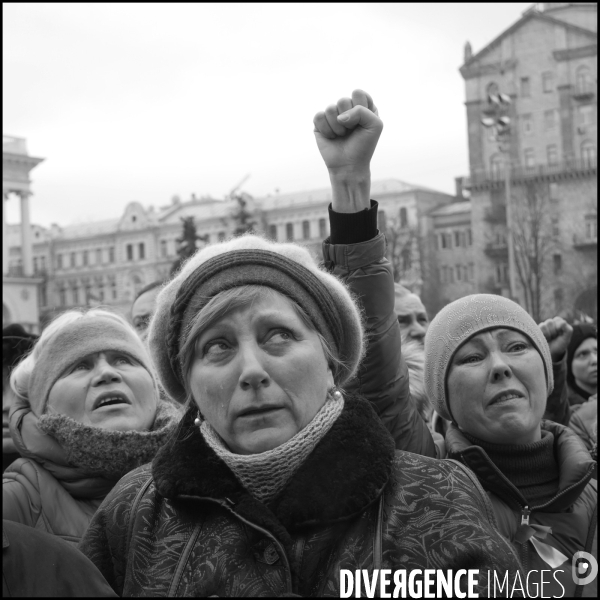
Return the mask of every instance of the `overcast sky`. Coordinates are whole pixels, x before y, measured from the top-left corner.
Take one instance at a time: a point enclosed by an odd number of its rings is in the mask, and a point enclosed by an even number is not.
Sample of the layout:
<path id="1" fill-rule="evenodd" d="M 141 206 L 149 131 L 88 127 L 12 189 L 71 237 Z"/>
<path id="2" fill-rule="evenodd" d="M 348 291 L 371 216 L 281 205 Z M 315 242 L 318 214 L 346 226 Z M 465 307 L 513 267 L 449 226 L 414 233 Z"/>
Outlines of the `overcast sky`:
<path id="1" fill-rule="evenodd" d="M 147 206 L 167 205 L 175 193 L 185 201 L 193 194 L 221 197 L 249 173 L 244 190 L 255 196 L 327 187 L 329 180 L 314 141 L 312 119 L 315 113 L 359 87 L 371 93 L 385 125 L 372 165 L 372 179 L 395 178 L 453 194 L 455 177 L 468 173 L 464 83 L 458 71 L 463 61 L 463 46 L 468 39 L 475 53 L 517 20 L 531 3 L 432 4 L 20 4 L 3 3 L 3 134 L 26 138 L 30 155 L 46 158 L 32 173 L 32 221 L 45 226 L 119 217 L 128 201 L 136 200 Z M 18 202 L 13 198 L 7 208 L 9 222 L 19 222 Z"/>

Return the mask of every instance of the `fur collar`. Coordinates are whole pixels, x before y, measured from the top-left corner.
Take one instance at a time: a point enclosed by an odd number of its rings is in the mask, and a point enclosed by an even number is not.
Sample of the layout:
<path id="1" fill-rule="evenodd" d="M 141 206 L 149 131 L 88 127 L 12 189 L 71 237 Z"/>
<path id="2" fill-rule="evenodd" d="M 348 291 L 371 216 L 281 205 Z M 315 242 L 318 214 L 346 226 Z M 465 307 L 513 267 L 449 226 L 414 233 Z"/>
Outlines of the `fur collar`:
<path id="1" fill-rule="evenodd" d="M 367 401 L 357 397 L 346 397 L 344 409 L 330 430 L 318 444 L 278 496 L 267 507 L 251 496 L 242 486 L 227 466 L 206 443 L 193 421 L 198 412 L 194 404 L 190 407 L 181 421 L 176 432 L 158 452 L 153 462 L 152 470 L 157 490 L 164 497 L 172 499 L 192 496 L 212 499 L 229 504 L 236 513 L 272 531 L 285 543 L 290 541 L 289 532 L 308 526 L 329 524 L 348 519 L 362 512 L 379 497 L 390 476 L 395 449 L 393 440 Z"/>

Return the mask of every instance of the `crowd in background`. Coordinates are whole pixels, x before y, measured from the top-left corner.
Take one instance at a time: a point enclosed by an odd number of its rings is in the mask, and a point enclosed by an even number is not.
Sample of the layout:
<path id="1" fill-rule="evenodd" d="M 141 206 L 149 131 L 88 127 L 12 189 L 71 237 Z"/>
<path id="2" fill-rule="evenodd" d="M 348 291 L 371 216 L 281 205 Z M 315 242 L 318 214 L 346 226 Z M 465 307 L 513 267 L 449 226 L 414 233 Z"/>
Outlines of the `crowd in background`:
<path id="1" fill-rule="evenodd" d="M 130 320 L 102 308 L 63 313 L 35 337 L 14 323 L 3 330 L 3 591 L 5 595 L 108 596 L 161 595 L 202 596 L 339 596 L 341 569 L 478 569 L 482 574 L 479 591 L 486 591 L 486 572 L 508 572 L 512 579 L 533 570 L 554 572 L 551 594 L 595 596 L 595 582 L 579 586 L 571 575 L 571 560 L 578 550 L 597 555 L 597 329 L 594 323 L 569 323 L 557 316 L 538 324 L 514 300 L 489 294 L 472 294 L 448 304 L 431 321 L 419 296 L 396 283 L 385 253 L 385 236 L 377 230 L 377 202 L 370 198 L 369 165 L 383 126 L 370 95 L 359 90 L 314 116 L 315 138 L 331 178 L 330 237 L 323 241 L 323 260 L 319 265 L 306 249 L 248 234 L 200 249 L 167 281 L 155 282 L 140 291 L 132 304 Z"/>

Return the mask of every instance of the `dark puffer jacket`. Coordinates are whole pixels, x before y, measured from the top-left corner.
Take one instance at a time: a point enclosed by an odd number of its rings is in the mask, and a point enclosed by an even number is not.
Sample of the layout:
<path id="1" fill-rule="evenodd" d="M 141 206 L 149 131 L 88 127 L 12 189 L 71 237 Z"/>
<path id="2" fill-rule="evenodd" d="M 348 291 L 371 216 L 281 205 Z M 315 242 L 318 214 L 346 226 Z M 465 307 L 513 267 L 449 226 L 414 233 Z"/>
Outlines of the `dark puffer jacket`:
<path id="1" fill-rule="evenodd" d="M 384 234 L 380 234 L 368 241 L 349 245 L 323 243 L 324 266 L 347 284 L 357 299 L 364 313 L 367 342 L 367 352 L 354 379 L 346 388 L 348 392 L 362 396 L 369 401 L 394 439 L 398 449 L 436 458 L 436 449 L 427 425 L 420 415 L 410 394 L 408 370 L 406 363 L 402 357 L 400 329 L 394 309 L 394 285 L 392 265 L 385 255 L 386 243 Z"/>
<path id="2" fill-rule="evenodd" d="M 553 570 L 555 577 L 545 577 L 552 582 L 544 587 L 544 595 L 572 597 L 576 591 L 571 572 L 571 560 L 575 552 L 582 550 L 590 551 L 596 534 L 597 482 L 591 479 L 596 464 L 579 438 L 566 427 L 549 421 L 542 421 L 542 431 L 550 431 L 554 436 L 554 451 L 559 468 L 559 490 L 551 500 L 539 506 L 529 506 L 524 496 L 502 473 L 482 448 L 471 443 L 455 425 L 451 424 L 446 435 L 448 456 L 468 466 L 476 475 L 492 501 L 500 532 L 513 543 L 520 556 L 523 568 L 526 573 L 533 570 L 550 570 L 550 566 L 540 556 L 533 545 L 538 541 L 556 548 L 569 560 Z M 550 527 L 552 532 L 546 532 L 538 526 Z"/>
<path id="3" fill-rule="evenodd" d="M 188 410 L 176 434 L 159 452 L 152 465 L 140 468 L 124 477 L 96 513 L 80 546 L 120 596 L 277 596 L 293 593 L 305 596 L 339 596 L 340 590 L 340 569 L 479 569 L 479 594 L 486 594 L 488 570 L 508 571 L 512 581 L 520 566 L 512 547 L 497 533 L 491 506 L 472 474 L 460 464 L 395 451 L 393 441 L 367 401 L 350 397 L 337 421 L 269 507 L 254 499 L 210 448 L 193 422 L 197 410 Z"/>

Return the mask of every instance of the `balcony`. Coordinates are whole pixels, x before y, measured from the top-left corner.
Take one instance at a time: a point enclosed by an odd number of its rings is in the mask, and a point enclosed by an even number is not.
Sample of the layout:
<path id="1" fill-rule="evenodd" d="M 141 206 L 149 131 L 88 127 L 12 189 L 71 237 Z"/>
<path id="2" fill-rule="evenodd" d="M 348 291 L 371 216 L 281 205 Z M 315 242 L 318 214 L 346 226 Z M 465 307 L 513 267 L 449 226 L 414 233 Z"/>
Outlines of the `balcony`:
<path id="1" fill-rule="evenodd" d="M 518 184 L 537 179 L 564 179 L 597 174 L 597 157 L 590 157 L 582 159 L 574 159 L 550 165 L 537 165 L 529 167 L 523 166 L 516 166 L 511 169 L 511 182 Z M 463 188 L 468 189 L 502 186 L 505 179 L 504 169 L 500 167 L 492 171 L 485 169 L 471 171 L 470 177 L 463 177 Z"/>
<path id="2" fill-rule="evenodd" d="M 597 247 L 597 236 L 593 237 L 586 237 L 575 234 L 573 236 L 573 246 L 576 250 L 585 251 L 596 251 Z"/>
<path id="3" fill-rule="evenodd" d="M 484 249 L 484 253 L 490 258 L 507 258 L 508 254 L 508 246 L 506 242 L 496 243 L 498 242 L 490 242 L 485 245 Z"/>
<path id="4" fill-rule="evenodd" d="M 583 102 L 587 102 L 591 101 L 594 97 L 596 93 L 595 86 L 590 82 L 586 82 L 578 85 L 573 89 L 572 95 L 575 100 Z"/>

